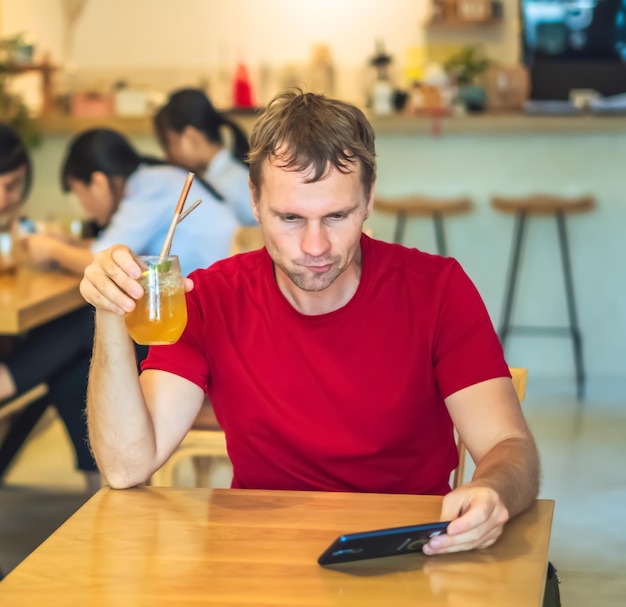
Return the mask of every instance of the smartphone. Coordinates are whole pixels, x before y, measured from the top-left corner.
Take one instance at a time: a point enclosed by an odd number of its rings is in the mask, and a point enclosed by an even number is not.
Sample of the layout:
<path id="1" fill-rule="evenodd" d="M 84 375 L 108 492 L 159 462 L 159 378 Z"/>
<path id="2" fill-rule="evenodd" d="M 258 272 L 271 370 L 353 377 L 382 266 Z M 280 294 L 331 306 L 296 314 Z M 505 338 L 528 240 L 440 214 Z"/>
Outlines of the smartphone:
<path id="1" fill-rule="evenodd" d="M 37 231 L 35 225 L 33 221 L 26 217 L 20 217 L 18 221 L 19 231 L 23 234 L 35 233 Z"/>
<path id="2" fill-rule="evenodd" d="M 318 558 L 318 564 L 323 565 L 329 565 L 367 559 L 421 552 L 423 547 L 431 538 L 445 533 L 450 521 L 367 531 L 342 535 L 335 540 Z"/>

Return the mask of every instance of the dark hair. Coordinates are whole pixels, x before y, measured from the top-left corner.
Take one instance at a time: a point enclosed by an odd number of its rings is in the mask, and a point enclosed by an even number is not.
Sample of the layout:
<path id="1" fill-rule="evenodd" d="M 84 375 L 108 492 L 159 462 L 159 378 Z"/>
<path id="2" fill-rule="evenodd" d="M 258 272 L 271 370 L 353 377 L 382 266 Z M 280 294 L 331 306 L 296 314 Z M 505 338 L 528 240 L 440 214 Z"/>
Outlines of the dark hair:
<path id="1" fill-rule="evenodd" d="M 255 190 L 260 188 L 263 161 L 270 157 L 279 159 L 284 170 L 303 171 L 311 167 L 315 170 L 309 182 L 321 180 L 332 166 L 343 173 L 349 172 L 353 164 L 358 163 L 361 167 L 361 179 L 366 196 L 369 196 L 376 177 L 376 165 L 374 139 L 374 130 L 361 110 L 350 104 L 313 93 L 303 93 L 299 88 L 281 93 L 272 100 L 255 124 L 251 132 L 249 160 L 250 166 L 250 180 Z"/>
<path id="2" fill-rule="evenodd" d="M 125 179 L 134 173 L 141 164 L 170 166 L 163 161 L 153 157 L 140 155 L 123 135 L 111 129 L 96 128 L 84 132 L 76 136 L 71 142 L 61 170 L 61 185 L 64 192 L 70 191 L 69 179 L 74 179 L 90 185 L 94 172 L 102 172 L 110 179 L 114 177 L 121 177 Z M 223 197 L 208 183 L 202 178 L 196 175 L 195 180 L 200 182 L 217 200 L 222 201 Z"/>
<path id="3" fill-rule="evenodd" d="M 30 190 L 32 179 L 32 163 L 28 152 L 26 146 L 14 130 L 6 124 L 0 122 L 0 175 L 14 171 L 24 166 L 26 167 L 26 175 L 22 202 L 26 199 Z"/>
<path id="4" fill-rule="evenodd" d="M 154 116 L 154 127 L 158 138 L 163 148 L 167 148 L 167 130 L 172 130 L 180 135 L 187 126 L 192 126 L 205 135 L 208 141 L 215 144 L 224 145 L 220 127 L 225 126 L 229 128 L 232 134 L 234 144 L 233 155 L 246 165 L 249 148 L 247 136 L 240 127 L 217 111 L 203 91 L 196 89 L 182 89 L 173 93 L 167 102 Z"/>

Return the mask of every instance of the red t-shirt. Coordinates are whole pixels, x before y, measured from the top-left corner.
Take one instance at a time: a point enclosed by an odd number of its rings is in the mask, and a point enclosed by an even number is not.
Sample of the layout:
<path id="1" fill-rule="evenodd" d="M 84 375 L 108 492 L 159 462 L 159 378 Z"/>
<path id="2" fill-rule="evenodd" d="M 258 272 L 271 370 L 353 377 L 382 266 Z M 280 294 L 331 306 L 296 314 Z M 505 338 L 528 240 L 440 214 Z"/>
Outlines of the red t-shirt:
<path id="1" fill-rule="evenodd" d="M 187 296 L 189 320 L 182 338 L 175 345 L 152 347 L 142 369 L 163 369 L 190 380 L 207 391 L 225 435 L 234 471 L 233 487 L 246 488 L 425 494 L 445 494 L 449 489 L 448 479 L 458 460 L 451 421 L 443 399 L 464 387 L 492 378 L 510 375 L 500 344 L 479 293 L 456 261 L 362 236 L 362 275 L 356 293 L 344 307 L 325 315 L 307 316 L 295 310 L 281 293 L 275 281 L 272 261 L 265 249 L 228 258 L 192 275 L 196 287 Z"/>

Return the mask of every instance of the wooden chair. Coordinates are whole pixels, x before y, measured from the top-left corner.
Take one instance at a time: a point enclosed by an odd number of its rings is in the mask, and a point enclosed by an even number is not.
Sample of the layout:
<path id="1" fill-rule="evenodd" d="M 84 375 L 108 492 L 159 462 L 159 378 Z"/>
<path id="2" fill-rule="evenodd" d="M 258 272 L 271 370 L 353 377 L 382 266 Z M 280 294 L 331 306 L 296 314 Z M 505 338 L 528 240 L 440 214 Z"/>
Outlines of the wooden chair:
<path id="1" fill-rule="evenodd" d="M 193 457 L 196 487 L 207 486 L 214 458 L 228 458 L 225 436 L 215 417 L 210 401 L 206 398 L 198 416 L 191 429 L 187 434 L 177 449 L 163 466 L 152 475 L 151 482 L 152 486 L 173 486 L 174 473 L 177 466 L 181 461 L 189 457 Z"/>
<path id="2" fill-rule="evenodd" d="M 155 486 L 173 486 L 175 468 L 182 460 L 192 457 L 195 476 L 195 483 L 197 487 L 208 485 L 212 465 L 216 458 L 228 458 L 225 437 L 216 419 L 209 399 L 205 398 L 203 405 L 191 429 L 187 434 L 177 449 L 163 466 L 152 475 L 151 484 Z M 257 226 L 239 226 L 233 236 L 230 253 L 234 255 L 262 248 L 264 244 L 261 228 Z"/>
<path id="3" fill-rule="evenodd" d="M 510 368 L 510 370 L 514 387 L 519 400 L 521 403 L 525 399 L 528 371 L 524 368 Z M 459 460 L 458 466 L 454 472 L 452 486 L 453 489 L 457 488 L 463 484 L 465 468 L 465 463 L 467 452 L 465 445 L 459 437 L 457 441 Z"/>
<path id="4" fill-rule="evenodd" d="M 152 477 L 151 484 L 155 486 L 172 486 L 176 466 L 184 459 L 188 457 L 193 457 L 197 487 L 207 485 L 214 458 L 228 458 L 224 434 L 215 418 L 210 402 L 206 399 L 195 423 L 178 448 L 169 459 Z M 528 370 L 524 368 L 511 368 L 512 381 L 520 403 L 525 399 Z M 459 464 L 454 473 L 452 486 L 457 489 L 463 482 L 467 450 L 460 437 L 457 441 Z"/>
<path id="5" fill-rule="evenodd" d="M 39 384 L 33 388 L 11 399 L 0 406 L 0 482 L 29 437 L 32 431 L 39 421 L 48 407 L 53 403 L 46 384 Z"/>
<path id="6" fill-rule="evenodd" d="M 262 248 L 264 245 L 263 235 L 259 226 L 241 226 L 236 229 L 232 240 L 230 253 L 232 255 L 255 250 Z"/>

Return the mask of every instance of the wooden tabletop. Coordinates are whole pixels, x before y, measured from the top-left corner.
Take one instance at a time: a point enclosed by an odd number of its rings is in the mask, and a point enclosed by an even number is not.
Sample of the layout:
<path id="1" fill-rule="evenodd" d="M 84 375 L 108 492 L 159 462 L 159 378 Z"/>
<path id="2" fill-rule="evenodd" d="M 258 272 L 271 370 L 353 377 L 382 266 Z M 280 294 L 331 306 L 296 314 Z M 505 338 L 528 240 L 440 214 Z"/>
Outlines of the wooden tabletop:
<path id="1" fill-rule="evenodd" d="M 7 335 L 14 335 L 33 328 L 72 311 L 86 304 L 79 291 L 80 277 L 55 271 L 39 271 L 25 266 L 19 268 L 16 274 L 10 275 L 0 275 L 0 334 Z"/>
<path id="2" fill-rule="evenodd" d="M 527 512 L 508 524 L 500 540 L 489 549 L 444 556 L 406 555 L 322 569 L 315 560 L 334 538 L 343 533 L 435 521 L 438 517 L 442 498 L 429 496 L 160 488 L 138 488 L 124 491 L 101 490 L 0 583 L 0 604 L 14 607 L 84 605 L 96 607 L 186 605 L 289 606 L 390 606 L 537 607 L 542 601 L 554 502 L 540 500 Z"/>

